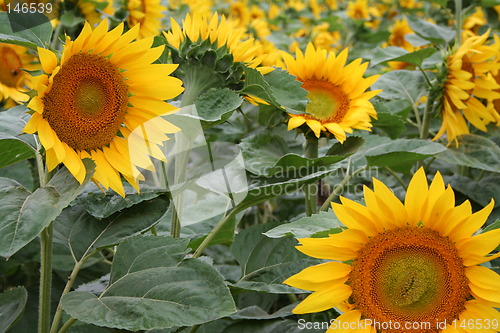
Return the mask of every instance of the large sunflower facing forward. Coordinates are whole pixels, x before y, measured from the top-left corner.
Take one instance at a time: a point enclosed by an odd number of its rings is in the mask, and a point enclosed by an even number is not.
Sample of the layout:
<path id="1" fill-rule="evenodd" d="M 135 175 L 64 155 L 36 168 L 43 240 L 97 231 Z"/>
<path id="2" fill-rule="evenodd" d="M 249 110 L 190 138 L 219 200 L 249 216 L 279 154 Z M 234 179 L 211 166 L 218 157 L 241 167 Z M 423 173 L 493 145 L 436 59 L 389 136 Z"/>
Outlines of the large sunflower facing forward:
<path id="1" fill-rule="evenodd" d="M 294 129 L 306 123 L 318 138 L 322 132 L 332 133 L 342 143 L 346 138 L 346 132 L 352 133 L 352 129 L 370 130 L 372 126 L 370 117 L 376 118 L 376 112 L 369 100 L 381 91 L 366 91 L 377 79 L 379 75 L 363 78 L 368 63 L 361 64 L 361 59 L 357 59 L 345 66 L 349 50 L 345 49 L 337 56 L 332 52 L 314 48 L 313 44 L 309 44 L 304 55 L 301 51 L 297 50 L 295 59 L 287 53 L 282 54 L 289 73 L 296 76 L 297 80 L 303 82 L 302 87 L 309 92 L 308 97 L 310 101 L 306 109 L 307 114 L 294 115 L 290 114 L 288 129 Z"/>
<path id="2" fill-rule="evenodd" d="M 95 161 L 97 167 L 92 179 L 106 188 L 110 187 L 120 194 L 124 195 L 120 174 L 136 188 L 142 177 L 137 168 L 153 168 L 149 156 L 165 159 L 157 145 L 168 138 L 163 134 L 175 132 L 179 129 L 158 116 L 176 109 L 163 101 L 172 98 L 182 93 L 181 81 L 168 75 L 178 66 L 171 64 L 151 64 L 163 53 L 163 47 L 151 48 L 153 37 L 132 43 L 138 34 L 139 25 L 122 35 L 123 24 L 109 32 L 107 21 L 103 21 L 93 32 L 88 22 L 77 39 L 72 42 L 68 36 L 59 62 L 54 52 L 38 48 L 40 59 L 45 74 L 34 78 L 37 94 L 27 106 L 35 111 L 24 129 L 28 134 L 38 132 L 39 139 L 46 151 L 46 160 L 49 172 L 62 162 L 78 181 L 82 182 L 86 171 L 81 159 L 89 157 Z"/>
<path id="3" fill-rule="evenodd" d="M 364 187 L 365 206 L 345 198 L 341 198 L 342 204 L 332 204 L 335 214 L 348 229 L 325 238 L 311 238 L 299 239 L 301 245 L 296 248 L 310 256 L 333 261 L 310 267 L 287 279 L 284 283 L 314 292 L 292 311 L 299 314 L 324 311 L 333 307 L 343 308 L 344 312 L 332 324 L 327 332 L 337 332 L 349 325 L 353 332 L 417 333 L 452 332 L 496 332 L 491 324 L 500 319 L 500 313 L 493 308 L 500 305 L 500 276 L 492 270 L 479 265 L 500 256 L 488 254 L 500 243 L 500 229 L 472 236 L 483 224 L 494 207 L 493 201 L 483 209 L 473 214 L 469 200 L 455 207 L 454 192 L 450 186 L 445 187 L 441 174 L 437 173 L 429 187 L 422 167 L 414 176 L 409 185 L 404 204 L 381 182 L 374 178 L 374 191 Z M 466 329 L 460 328 L 464 321 Z M 468 324 L 471 319 L 475 325 Z"/>
<path id="4" fill-rule="evenodd" d="M 468 134 L 469 130 L 466 120 L 475 127 L 482 131 L 487 131 L 486 124 L 495 121 L 492 100 L 500 98 L 500 94 L 494 90 L 500 88 L 490 72 L 500 69 L 500 63 L 494 60 L 498 50 L 494 46 L 485 44 L 489 35 L 489 31 L 480 36 L 474 36 L 469 38 L 452 54 L 447 58 L 447 76 L 443 93 L 442 126 L 434 138 L 437 139 L 446 133 L 450 143 L 462 134 Z"/>

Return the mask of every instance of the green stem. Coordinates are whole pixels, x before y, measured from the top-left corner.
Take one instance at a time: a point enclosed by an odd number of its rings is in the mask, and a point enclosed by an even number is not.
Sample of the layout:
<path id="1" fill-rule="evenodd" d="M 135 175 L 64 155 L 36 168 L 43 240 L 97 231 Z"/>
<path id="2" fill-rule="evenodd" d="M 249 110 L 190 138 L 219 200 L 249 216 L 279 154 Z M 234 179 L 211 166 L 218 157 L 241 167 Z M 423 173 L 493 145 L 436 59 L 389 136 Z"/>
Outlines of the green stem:
<path id="1" fill-rule="evenodd" d="M 317 212 L 317 204 L 318 186 L 318 182 L 316 181 L 309 184 L 304 185 L 305 202 L 306 212 L 306 216 L 311 216 Z M 313 159 L 318 157 L 318 138 L 311 133 L 305 135 L 306 141 L 304 148 L 304 156 L 309 159 Z"/>
<path id="2" fill-rule="evenodd" d="M 73 285 L 77 275 L 81 267 L 88 256 L 86 256 L 81 260 L 76 263 L 69 277 L 65 287 L 62 293 L 61 298 L 56 311 L 52 324 L 51 328 L 50 333 L 56 333 L 58 329 L 59 324 L 62 317 L 63 310 L 61 301 L 63 296 L 68 293 L 69 293 Z"/>
<path id="3" fill-rule="evenodd" d="M 40 233 L 40 275 L 39 298 L 39 307 L 38 330 L 39 333 L 48 333 L 50 328 L 51 300 L 52 267 L 53 226 L 53 221 Z M 35 155 L 39 179 L 40 187 L 44 187 L 50 179 L 52 174 L 48 172 L 44 164 L 43 159 L 40 153 L 41 146 L 36 137 L 35 138 L 37 149 Z"/>
<path id="4" fill-rule="evenodd" d="M 462 0 L 455 0 L 455 11 L 456 31 L 456 36 L 455 41 L 457 45 L 461 45 L 462 43 L 462 32 L 461 34 L 462 26 Z"/>
<path id="5" fill-rule="evenodd" d="M 367 165 L 355 171 L 351 174 L 348 173 L 341 182 L 335 188 L 330 195 L 325 201 L 322 206 L 321 205 L 320 211 L 327 211 L 330 206 L 330 203 L 335 200 L 340 194 L 343 189 L 344 186 L 355 176 L 366 169 L 367 169 Z"/>
<path id="6" fill-rule="evenodd" d="M 71 326 L 76 322 L 76 319 L 74 318 L 70 318 L 61 328 L 58 333 L 66 333 Z"/>
<path id="7" fill-rule="evenodd" d="M 48 333 L 50 328 L 51 299 L 52 265 L 52 255 L 53 233 L 53 221 L 40 233 L 40 238 L 41 250 L 40 254 L 41 258 L 40 277 L 39 311 L 38 333 Z"/>
<path id="8" fill-rule="evenodd" d="M 217 234 L 225 224 L 227 222 L 236 215 L 239 211 L 240 210 L 234 209 L 231 212 L 218 222 L 218 223 L 210 232 L 196 250 L 192 258 L 196 258 L 200 257 L 204 249 L 209 245 L 212 240 Z"/>
<path id="9" fill-rule="evenodd" d="M 434 94 L 430 92 L 426 103 L 426 107 L 424 113 L 421 130 L 420 133 L 420 138 L 423 139 L 427 139 L 427 138 L 429 134 L 429 129 L 430 125 L 431 115 L 433 111 L 434 99 Z"/>
<path id="10" fill-rule="evenodd" d="M 50 46 L 51 48 L 51 49 L 55 50 L 57 48 L 59 39 L 59 36 L 62 30 L 63 26 L 64 25 L 60 22 L 59 22 L 53 35 Z"/>
<path id="11" fill-rule="evenodd" d="M 398 182 L 405 190 L 407 189 L 407 185 L 406 184 L 393 170 L 388 167 L 384 167 L 384 169 L 390 173 Z"/>

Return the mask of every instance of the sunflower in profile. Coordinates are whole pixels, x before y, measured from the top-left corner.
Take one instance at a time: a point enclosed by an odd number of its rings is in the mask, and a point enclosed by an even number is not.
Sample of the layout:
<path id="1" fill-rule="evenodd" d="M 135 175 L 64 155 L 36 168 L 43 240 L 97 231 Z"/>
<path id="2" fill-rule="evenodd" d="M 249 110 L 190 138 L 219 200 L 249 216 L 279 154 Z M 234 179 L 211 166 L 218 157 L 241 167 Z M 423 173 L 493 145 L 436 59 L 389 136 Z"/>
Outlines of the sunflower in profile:
<path id="1" fill-rule="evenodd" d="M 34 57 L 27 52 L 28 50 L 24 47 L 10 44 L 0 43 L 0 100 L 10 98 L 16 102 L 28 101 L 28 95 L 24 94 L 31 85 L 30 80 L 30 75 L 22 69 L 33 70 L 39 69 L 37 65 L 33 63 Z"/>
<path id="2" fill-rule="evenodd" d="M 211 18 L 196 12 L 191 15 L 187 14 L 185 18 L 182 22 L 182 27 L 171 17 L 171 31 L 164 33 L 167 40 L 170 45 L 177 49 L 181 49 L 181 45 L 187 38 L 191 42 L 200 42 L 208 40 L 211 43 L 216 43 L 218 48 L 227 47 L 232 55 L 235 62 L 242 62 L 253 68 L 258 67 L 264 56 L 258 56 L 259 45 L 256 44 L 252 38 L 246 39 L 245 29 L 237 27 L 235 23 L 227 19 L 222 14 L 220 19 L 218 13 L 214 13 Z"/>
<path id="3" fill-rule="evenodd" d="M 465 40 L 461 46 L 447 58 L 447 76 L 444 87 L 442 102 L 442 126 L 434 138 L 434 141 L 446 133 L 449 142 L 453 142 L 457 136 L 470 133 L 466 120 L 479 130 L 487 132 L 486 124 L 496 121 L 492 114 L 493 107 L 492 100 L 500 98 L 500 94 L 494 90 L 500 87 L 493 77 L 491 72 L 500 69 L 500 63 L 494 59 L 498 51 L 494 45 L 486 45 L 485 43 L 489 35 L 489 31 L 480 36 L 473 36 Z"/>
<path id="4" fill-rule="evenodd" d="M 376 119 L 376 111 L 369 100 L 381 91 L 366 91 L 377 79 L 379 75 L 362 78 L 368 63 L 361 64 L 361 59 L 357 59 L 345 66 L 348 53 L 348 49 L 344 49 L 338 56 L 325 50 L 317 49 L 310 43 L 307 47 L 304 55 L 298 48 L 295 59 L 287 53 L 282 53 L 289 74 L 295 75 L 297 80 L 303 83 L 302 87 L 309 92 L 307 98 L 311 101 L 306 108 L 307 114 L 297 115 L 289 114 L 288 129 L 293 129 L 305 124 L 313 131 L 318 139 L 322 132 L 333 134 L 338 141 L 344 142 L 346 138 L 346 132 L 351 134 L 353 129 L 369 130 L 372 126 L 371 117 Z"/>
<path id="5" fill-rule="evenodd" d="M 283 282 L 298 288 L 314 291 L 292 311 L 296 314 L 318 312 L 335 307 L 345 310 L 332 324 L 327 332 L 348 332 L 341 329 L 347 324 L 354 329 L 349 332 L 424 333 L 447 332 L 493 332 L 497 330 L 483 329 L 488 321 L 500 320 L 500 313 L 493 308 L 500 306 L 500 276 L 481 264 L 498 257 L 500 253 L 489 255 L 500 243 L 500 228 L 472 236 L 485 222 L 494 207 L 493 200 L 479 212 L 472 213 L 469 200 L 456 207 L 453 189 L 445 186 L 443 179 L 438 172 L 429 187 L 423 167 L 413 177 L 409 185 L 404 204 L 381 182 L 374 178 L 374 191 L 364 187 L 365 206 L 341 196 L 341 204 L 332 203 L 335 214 L 347 228 L 340 233 L 330 235 L 326 238 L 311 238 L 299 239 L 298 250 L 310 256 L 331 261 L 307 268 Z M 480 324 L 463 330 L 459 327 L 470 320 Z M 379 328 L 392 322 L 391 328 Z"/>
<path id="6" fill-rule="evenodd" d="M 134 27 L 122 35 L 123 24 L 108 32 L 108 21 L 104 20 L 95 30 L 87 23 L 79 36 L 73 42 L 68 36 L 59 61 L 53 52 L 39 47 L 38 51 L 44 74 L 32 79 L 38 95 L 29 102 L 28 107 L 35 111 L 24 129 L 25 133 L 38 133 L 38 137 L 46 152 L 46 161 L 49 172 L 62 162 L 80 183 L 84 180 L 86 171 L 82 158 L 92 158 L 97 166 L 92 180 L 106 188 L 111 188 L 123 196 L 124 191 L 120 175 L 138 190 L 138 180 L 144 179 L 137 167 L 152 170 L 153 166 L 149 156 L 164 160 L 164 156 L 157 146 L 167 139 L 165 133 L 174 133 L 180 129 L 159 117 L 176 109 L 163 101 L 175 97 L 182 92 L 181 81 L 168 75 L 178 67 L 172 64 L 150 64 L 162 54 L 164 47 L 151 48 L 153 37 L 132 43 L 139 32 L 139 26 Z"/>
<path id="7" fill-rule="evenodd" d="M 144 38 L 159 35 L 161 28 L 162 30 L 161 21 L 163 15 L 162 11 L 166 11 L 166 8 L 160 4 L 160 0 L 127 0 L 126 6 L 129 13 L 127 20 L 129 28 L 140 24 L 140 29 L 138 38 Z"/>

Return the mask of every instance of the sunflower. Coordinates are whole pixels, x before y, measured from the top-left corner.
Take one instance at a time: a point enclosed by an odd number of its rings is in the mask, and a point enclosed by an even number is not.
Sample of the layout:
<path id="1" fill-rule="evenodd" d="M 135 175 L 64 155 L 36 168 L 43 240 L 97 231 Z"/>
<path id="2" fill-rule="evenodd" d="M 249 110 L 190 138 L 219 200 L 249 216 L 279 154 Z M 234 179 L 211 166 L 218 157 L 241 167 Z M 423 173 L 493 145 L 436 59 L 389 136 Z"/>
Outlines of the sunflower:
<path id="1" fill-rule="evenodd" d="M 128 26 L 132 27 L 136 25 L 140 25 L 139 38 L 143 38 L 158 35 L 162 28 L 160 19 L 163 17 L 162 11 L 166 11 L 166 8 L 160 4 L 160 0 L 127 0 L 127 9 L 129 13 L 127 20 Z"/>
<path id="2" fill-rule="evenodd" d="M 181 81 L 168 75 L 178 67 L 172 64 L 150 64 L 162 54 L 164 47 L 151 48 L 153 37 L 132 43 L 139 33 L 139 26 L 134 27 L 122 35 L 123 24 L 108 32 L 108 21 L 104 20 L 95 30 L 87 22 L 79 36 L 73 42 L 68 36 L 59 62 L 54 53 L 46 49 L 38 48 L 41 64 L 45 74 L 33 78 L 37 94 L 27 106 L 35 111 L 24 129 L 26 133 L 37 133 L 46 153 L 46 161 L 49 172 L 62 162 L 80 183 L 84 180 L 86 171 L 82 158 L 92 158 L 97 166 L 92 180 L 106 188 L 110 187 L 123 196 L 124 190 L 120 175 L 138 190 L 138 180 L 144 179 L 136 167 L 154 170 L 149 156 L 164 160 L 164 156 L 157 146 L 167 139 L 164 133 L 174 133 L 179 129 L 159 116 L 176 109 L 163 101 L 181 94 L 183 90 Z"/>
<path id="3" fill-rule="evenodd" d="M 365 206 L 341 196 L 341 204 L 331 203 L 337 217 L 348 229 L 325 238 L 311 238 L 299 239 L 300 244 L 297 249 L 310 256 L 331 261 L 307 268 L 283 282 L 294 287 L 315 291 L 292 311 L 297 314 L 323 311 L 337 306 L 345 311 L 333 322 L 328 332 L 340 331 L 348 322 L 353 332 L 417 333 L 446 332 L 494 332 L 494 330 L 453 329 L 464 321 L 473 320 L 477 328 L 494 319 L 500 319 L 500 313 L 493 308 L 500 306 L 500 276 L 492 270 L 480 265 L 500 256 L 488 254 L 500 244 L 500 228 L 472 236 L 484 223 L 494 207 L 493 200 L 481 210 L 473 214 L 469 200 L 456 207 L 454 193 L 450 186 L 446 187 L 438 171 L 429 188 L 425 172 L 421 167 L 410 181 L 404 204 L 381 182 L 374 178 L 374 191 L 364 187 Z M 386 328 L 390 322 L 393 328 Z"/>
<path id="4" fill-rule="evenodd" d="M 31 85 L 30 80 L 30 75 L 22 69 L 33 70 L 39 69 L 37 65 L 33 63 L 34 57 L 27 52 L 28 48 L 10 44 L 0 43 L 0 100 L 10 98 L 17 102 L 27 101 L 29 97 L 25 93 Z"/>
<path id="5" fill-rule="evenodd" d="M 442 101 L 443 105 L 442 112 L 442 126 L 434 138 L 435 141 L 446 132 L 449 142 L 454 141 L 460 134 L 468 134 L 469 130 L 466 120 L 480 130 L 487 132 L 486 124 L 496 121 L 492 115 L 493 105 L 491 101 L 500 98 L 500 94 L 496 91 L 500 86 L 494 79 L 491 72 L 500 68 L 500 63 L 494 60 L 498 50 L 492 45 L 484 45 L 490 33 L 488 31 L 481 36 L 473 36 L 465 40 L 461 46 L 447 58 L 447 77 L 445 82 Z M 484 103 L 479 99 L 485 99 Z"/>
<path id="6" fill-rule="evenodd" d="M 217 47 L 227 47 L 232 55 L 235 62 L 243 62 L 253 68 L 258 67 L 264 56 L 258 56 L 259 45 L 255 44 L 254 39 L 246 39 L 245 29 L 236 27 L 234 22 L 226 19 L 222 14 L 219 21 L 219 13 L 214 13 L 211 18 L 196 12 L 191 15 L 187 14 L 185 18 L 182 22 L 182 27 L 171 17 L 171 31 L 164 33 L 168 43 L 177 49 L 180 49 L 182 42 L 188 39 L 192 42 L 200 42 L 208 39 L 212 43 L 217 43 Z"/>
<path id="7" fill-rule="evenodd" d="M 306 108 L 307 114 L 294 115 L 289 113 L 288 130 L 293 129 L 305 124 L 311 129 L 319 139 L 321 132 L 331 133 L 342 143 L 346 138 L 346 132 L 352 133 L 352 129 L 370 130 L 372 126 L 370 117 L 376 118 L 376 112 L 369 100 L 381 91 L 366 91 L 377 79 L 379 75 L 363 78 L 368 63 L 361 64 L 361 59 L 357 59 L 344 67 L 348 54 L 348 49 L 344 49 L 338 56 L 325 50 L 317 49 L 310 43 L 306 49 L 305 56 L 301 51 L 297 50 L 295 59 L 287 53 L 282 53 L 289 74 L 295 75 L 297 80 L 303 82 L 302 87 L 308 91 L 308 97 L 310 101 Z"/>
<path id="8" fill-rule="evenodd" d="M 97 25 L 101 22 L 102 18 L 101 12 L 102 12 L 108 15 L 112 16 L 114 11 L 113 4 L 113 0 L 83 0 L 76 3 L 78 7 L 85 18 L 85 20 L 93 26 Z"/>

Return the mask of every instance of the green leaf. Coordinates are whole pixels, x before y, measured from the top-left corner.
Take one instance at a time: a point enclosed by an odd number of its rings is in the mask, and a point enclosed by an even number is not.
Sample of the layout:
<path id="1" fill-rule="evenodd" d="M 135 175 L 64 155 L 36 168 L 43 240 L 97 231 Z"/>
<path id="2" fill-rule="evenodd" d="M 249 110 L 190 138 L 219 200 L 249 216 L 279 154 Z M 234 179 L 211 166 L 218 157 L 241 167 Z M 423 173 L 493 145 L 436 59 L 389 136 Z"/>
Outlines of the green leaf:
<path id="1" fill-rule="evenodd" d="M 500 173 L 500 148 L 491 140 L 482 136 L 470 134 L 468 135 L 462 135 L 457 138 L 458 143 L 458 147 L 452 144 L 446 151 L 438 156 L 439 159 L 453 164 L 466 166 L 492 172 Z"/>
<path id="2" fill-rule="evenodd" d="M 445 182 L 450 184 L 455 191 L 459 191 L 470 199 L 483 206 L 483 207 L 490 203 L 491 199 L 493 198 L 495 202 L 495 207 L 500 206 L 500 191 L 498 190 L 500 187 L 500 174 L 491 174 L 486 176 L 479 181 L 466 177 L 458 175 L 448 176 L 444 176 Z"/>
<path id="3" fill-rule="evenodd" d="M 310 322 L 306 321 L 302 318 L 299 322 L 296 320 L 271 320 L 261 321 L 263 320 L 242 321 L 234 324 L 224 329 L 223 333 L 252 333 L 256 332 L 263 333 L 280 333 L 284 332 L 289 333 L 325 333 L 331 323 L 327 320 L 323 322 Z"/>
<path id="4" fill-rule="evenodd" d="M 291 304 L 286 306 L 271 314 L 269 314 L 260 307 L 253 305 L 240 310 L 236 313 L 229 316 L 227 316 L 231 319 L 236 320 L 249 319 L 266 320 L 280 318 L 288 317 L 294 315 L 291 311 L 297 304 Z"/>
<path id="5" fill-rule="evenodd" d="M 308 91 L 302 88 L 302 82 L 296 80 L 296 77 L 281 69 L 274 69 L 273 71 L 263 76 L 264 80 L 270 85 L 272 93 L 278 104 L 284 107 L 287 112 L 294 113 L 304 113 L 306 109 L 306 105 L 310 101 L 307 99 Z"/>
<path id="6" fill-rule="evenodd" d="M 143 232 L 149 229 L 154 225 L 158 223 L 167 210 L 169 202 L 160 198 L 156 198 L 151 200 L 142 202 L 131 207 L 122 210 L 104 219 L 98 219 L 86 212 L 82 206 L 75 206 L 66 208 L 55 221 L 54 232 L 54 242 L 65 246 L 73 256 L 75 260 L 79 261 L 83 258 L 97 249 L 108 247 L 118 244 L 128 238 Z"/>
<path id="7" fill-rule="evenodd" d="M 235 287 L 249 290 L 262 291 L 272 293 L 295 293 L 302 292 L 301 290 L 282 284 L 285 279 L 297 273 L 304 268 L 318 263 L 317 260 L 304 255 L 294 248 L 298 243 L 293 237 L 273 238 L 269 238 L 263 234 L 278 225 L 278 223 L 268 223 L 263 225 L 256 225 L 246 228 L 236 235 L 234 243 L 231 247 L 231 251 L 241 267 L 242 271 L 240 280 L 234 284 Z"/>
<path id="8" fill-rule="evenodd" d="M 415 33 L 419 36 L 434 43 L 439 45 L 446 46 L 455 36 L 455 31 L 448 27 L 443 26 L 439 26 L 435 24 L 428 22 L 423 19 L 416 18 L 415 16 L 405 16 L 410 26 Z"/>
<path id="9" fill-rule="evenodd" d="M 237 109 L 242 104 L 243 100 L 239 94 L 225 87 L 224 89 L 212 90 L 198 97 L 195 102 L 197 114 L 200 119 L 207 122 L 213 122 L 220 121 L 222 116 Z"/>
<path id="10" fill-rule="evenodd" d="M 396 115 L 402 118 L 402 119 L 406 119 L 412 108 L 411 104 L 406 100 L 391 100 L 393 101 L 374 102 L 373 104 L 376 110 L 377 110 L 377 114 L 383 113 Z"/>
<path id="11" fill-rule="evenodd" d="M 389 61 L 400 61 L 412 64 L 417 66 L 421 66 L 423 61 L 430 56 L 438 51 L 434 48 L 426 48 L 415 51 L 410 53 L 402 48 L 393 46 L 389 46 L 389 47 L 377 49 L 370 63 L 373 65 Z"/>
<path id="12" fill-rule="evenodd" d="M 248 67 L 245 70 L 245 86 L 238 92 L 246 95 L 255 96 L 265 101 L 276 108 L 281 109 L 284 107 L 287 112 L 295 114 L 301 114 L 305 112 L 306 105 L 309 101 L 306 97 L 308 92 L 301 87 L 301 83 L 295 79 L 295 77 L 282 70 L 276 69 L 265 76 L 256 70 Z"/>
<path id="13" fill-rule="evenodd" d="M 25 17 L 27 21 L 21 20 L 17 20 L 11 23 L 8 12 L 0 12 L 0 42 L 1 42 L 19 45 L 36 50 L 37 47 L 47 48 L 50 43 L 52 32 L 52 26 L 49 20 L 43 14 L 31 14 L 28 19 L 28 15 L 19 15 L 20 18 Z M 42 20 L 45 19 L 45 23 L 33 27 L 33 18 Z"/>
<path id="14" fill-rule="evenodd" d="M 373 148 L 367 150 L 364 154 L 370 166 L 380 166 L 378 167 L 404 165 L 416 162 L 441 153 L 445 151 L 446 147 L 438 143 L 424 140 L 414 139 L 397 139 L 384 144 L 379 145 Z"/>
<path id="15" fill-rule="evenodd" d="M 30 116 L 24 112 L 28 110 L 25 106 L 17 106 L 6 111 L 0 112 L 0 168 L 31 158 L 35 157 L 35 143 L 32 135 L 22 134 L 22 132 Z"/>
<path id="16" fill-rule="evenodd" d="M 397 139 L 406 129 L 405 123 L 402 118 L 396 115 L 391 114 L 387 113 L 378 113 L 376 118 L 379 118 L 372 121 L 373 126 L 381 129 L 388 134 L 391 139 Z"/>
<path id="17" fill-rule="evenodd" d="M 396 70 L 395 71 L 391 71 L 380 76 L 378 80 L 371 86 L 373 90 L 383 89 L 382 93 L 379 93 L 378 97 L 388 99 L 388 100 L 399 99 L 408 100 L 412 106 L 417 102 L 422 95 L 426 93 L 426 82 L 423 75 L 420 71 Z"/>
<path id="18" fill-rule="evenodd" d="M 34 149 L 23 141 L 14 137 L 10 137 L 0 132 L 0 168 L 34 157 L 35 153 Z"/>
<path id="19" fill-rule="evenodd" d="M 347 156 L 355 153 L 365 144 L 365 140 L 363 138 L 356 136 L 349 136 L 343 143 L 337 142 L 330 147 L 325 155 Z"/>
<path id="20" fill-rule="evenodd" d="M 483 229 L 482 233 L 484 233 L 492 230 L 499 229 L 500 227 L 500 219 L 497 219 L 496 221 L 489 225 L 485 228 Z"/>
<path id="21" fill-rule="evenodd" d="M 15 181 L 5 178 L 0 178 L 0 228 L 2 232 L 0 235 L 0 256 L 9 257 L 20 249 L 32 240 L 61 213 L 62 210 L 70 204 L 83 188 L 90 179 L 94 169 L 94 164 L 90 159 L 85 159 L 84 162 L 87 172 L 84 182 L 81 185 L 65 167 L 59 170 L 46 186 L 39 188 L 31 193 Z"/>
<path id="22" fill-rule="evenodd" d="M 84 322 L 102 326 L 136 331 L 137 330 L 164 329 L 176 326 L 191 326 L 218 319 L 236 312 L 234 302 L 222 277 L 212 266 L 198 259 L 188 259 L 181 261 L 188 241 L 167 237 L 133 237 L 119 245 L 113 262 L 110 284 L 103 294 L 98 297 L 93 294 L 75 291 L 64 295 L 62 299 L 62 307 L 70 316 Z"/>
<path id="23" fill-rule="evenodd" d="M 264 176 L 272 176 L 292 178 L 297 178 L 314 173 L 342 160 L 346 158 L 349 154 L 327 156 L 311 159 L 292 153 L 287 153 L 289 149 L 285 140 L 278 136 L 267 133 L 262 133 L 243 139 L 240 145 L 245 162 L 245 168 L 249 171 L 257 175 Z"/>
<path id="24" fill-rule="evenodd" d="M 292 235 L 296 238 L 316 237 L 320 236 L 325 237 L 329 234 L 340 232 L 343 225 L 338 220 L 333 212 L 329 211 L 330 212 L 321 212 L 308 217 L 304 217 L 294 222 L 282 224 L 264 233 L 267 236 L 271 238 L 279 238 Z"/>
<path id="25" fill-rule="evenodd" d="M 86 188 L 83 193 L 76 198 L 75 204 L 82 205 L 89 214 L 99 219 L 106 218 L 117 212 L 142 202 L 156 198 L 162 194 L 166 194 L 166 190 L 163 188 L 150 187 L 146 185 L 141 185 L 141 190 L 139 194 L 132 186 L 124 183 L 125 193 L 125 198 L 113 191 L 109 191 L 104 194 L 100 189 L 93 187 L 92 189 Z"/>
<path id="26" fill-rule="evenodd" d="M 16 321 L 21 315 L 24 310 L 27 300 L 27 290 L 23 287 L 18 287 L 13 289 L 5 290 L 0 296 L 0 332 L 6 332 Z"/>

